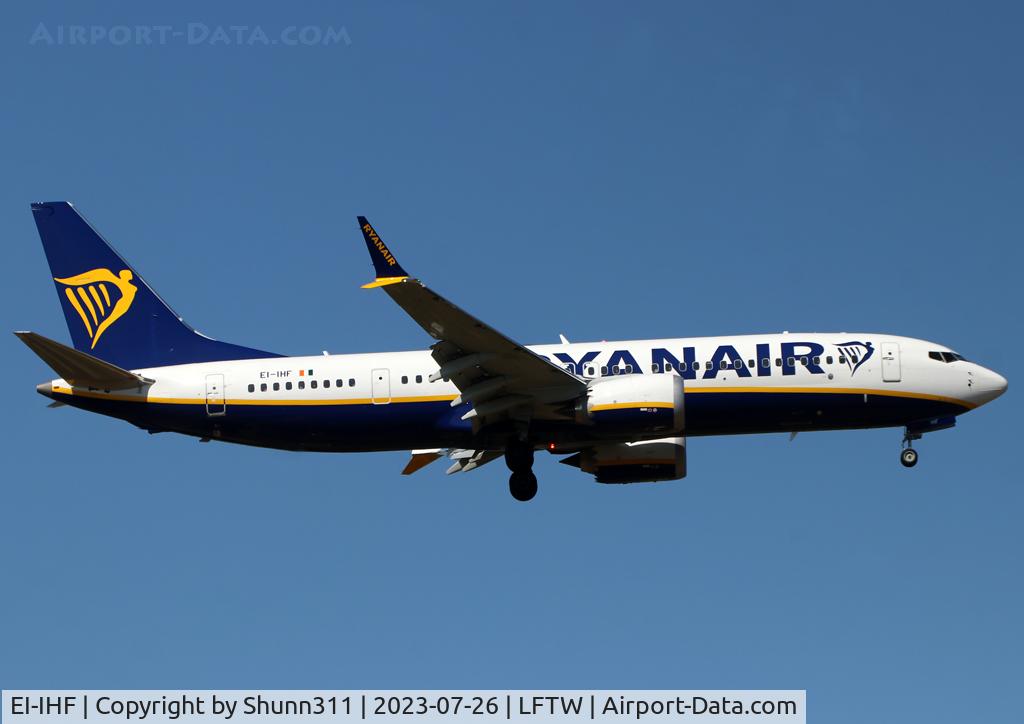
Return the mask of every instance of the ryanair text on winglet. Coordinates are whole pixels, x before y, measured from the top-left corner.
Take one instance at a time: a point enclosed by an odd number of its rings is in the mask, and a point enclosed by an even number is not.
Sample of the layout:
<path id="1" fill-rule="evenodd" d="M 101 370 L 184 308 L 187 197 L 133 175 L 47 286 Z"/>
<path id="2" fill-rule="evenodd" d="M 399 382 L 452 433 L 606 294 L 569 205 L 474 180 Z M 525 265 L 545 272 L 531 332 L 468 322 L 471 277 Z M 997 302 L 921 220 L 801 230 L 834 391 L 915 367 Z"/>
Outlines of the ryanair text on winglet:
<path id="1" fill-rule="evenodd" d="M 364 232 L 366 232 L 375 245 L 383 255 L 389 266 L 394 266 L 397 262 L 387 247 L 375 232 L 370 224 L 365 224 L 363 227 Z"/>

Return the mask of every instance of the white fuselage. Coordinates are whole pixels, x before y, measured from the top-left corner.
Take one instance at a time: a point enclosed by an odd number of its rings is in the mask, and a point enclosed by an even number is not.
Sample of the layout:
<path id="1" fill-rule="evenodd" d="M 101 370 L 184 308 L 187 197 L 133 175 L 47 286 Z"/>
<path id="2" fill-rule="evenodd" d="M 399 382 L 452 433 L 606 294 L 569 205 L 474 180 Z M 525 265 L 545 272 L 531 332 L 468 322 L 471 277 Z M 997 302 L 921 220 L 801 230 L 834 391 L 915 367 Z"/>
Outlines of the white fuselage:
<path id="1" fill-rule="evenodd" d="M 542 345 L 529 348 L 589 381 L 624 374 L 673 374 L 683 376 L 688 410 L 687 432 L 694 435 L 900 425 L 914 421 L 918 408 L 922 419 L 958 414 L 991 400 L 1005 389 L 1006 381 L 994 372 L 969 361 L 937 359 L 954 355 L 946 346 L 912 338 L 866 333 L 785 333 L 775 334 Z M 469 434 L 469 427 L 455 424 L 447 409 L 460 392 L 448 380 L 428 381 L 438 367 L 428 351 L 288 357 L 189 364 L 136 371 L 156 381 L 145 390 L 108 392 L 70 387 L 63 379 L 51 382 L 52 393 L 84 404 L 115 403 L 110 412 L 146 427 L 219 437 L 275 447 L 275 436 L 283 436 L 280 447 L 318 449 L 406 449 L 448 442 L 456 433 Z M 144 414 L 138 406 L 174 412 L 155 416 Z M 850 406 L 850 400 L 862 397 L 865 407 Z M 423 412 L 423 403 L 433 403 L 430 414 Z M 841 396 L 845 407 L 830 406 Z M 235 420 L 241 429 L 231 432 Z"/>

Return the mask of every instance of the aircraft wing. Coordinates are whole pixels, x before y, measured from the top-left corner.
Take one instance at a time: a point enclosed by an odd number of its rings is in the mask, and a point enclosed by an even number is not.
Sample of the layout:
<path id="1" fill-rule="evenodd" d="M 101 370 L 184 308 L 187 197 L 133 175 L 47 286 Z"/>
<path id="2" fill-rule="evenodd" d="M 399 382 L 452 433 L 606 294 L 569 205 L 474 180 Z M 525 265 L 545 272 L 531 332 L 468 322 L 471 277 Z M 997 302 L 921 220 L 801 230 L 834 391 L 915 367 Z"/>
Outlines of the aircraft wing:
<path id="1" fill-rule="evenodd" d="M 377 278 L 363 288 L 382 287 L 398 305 L 437 341 L 430 349 L 440 369 L 431 379 L 450 379 L 462 394 L 452 403 L 453 407 L 468 401 L 474 406 L 463 419 L 475 418 L 479 422 L 510 417 L 514 419 L 558 415 L 552 406 L 579 396 L 587 388 L 584 380 L 560 366 L 540 356 L 474 317 L 406 273 L 365 217 L 359 216 L 358 221 L 374 265 Z"/>

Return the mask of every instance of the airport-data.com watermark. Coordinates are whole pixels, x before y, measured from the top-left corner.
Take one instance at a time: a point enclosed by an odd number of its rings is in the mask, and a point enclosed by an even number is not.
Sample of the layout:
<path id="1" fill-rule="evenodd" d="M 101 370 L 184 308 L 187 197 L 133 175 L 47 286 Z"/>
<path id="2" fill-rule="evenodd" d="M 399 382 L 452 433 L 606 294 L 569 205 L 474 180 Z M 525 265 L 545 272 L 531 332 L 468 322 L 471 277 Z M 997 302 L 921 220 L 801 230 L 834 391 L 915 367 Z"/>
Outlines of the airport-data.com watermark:
<path id="1" fill-rule="evenodd" d="M 259 25 L 225 25 L 194 22 L 178 25 L 102 25 L 48 24 L 40 22 L 30 34 L 29 44 L 35 46 L 163 46 L 174 45 L 228 47 L 315 47 L 352 44 L 345 26 L 315 25 L 290 25 L 278 28 L 265 28 Z"/>

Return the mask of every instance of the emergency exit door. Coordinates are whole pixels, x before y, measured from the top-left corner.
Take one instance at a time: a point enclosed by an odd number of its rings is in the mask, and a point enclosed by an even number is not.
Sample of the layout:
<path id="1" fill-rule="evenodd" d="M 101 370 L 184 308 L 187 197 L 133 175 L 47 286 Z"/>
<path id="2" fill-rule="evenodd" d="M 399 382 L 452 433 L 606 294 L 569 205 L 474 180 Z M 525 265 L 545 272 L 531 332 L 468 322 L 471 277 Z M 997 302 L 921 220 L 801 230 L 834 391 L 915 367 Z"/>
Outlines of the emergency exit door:
<path id="1" fill-rule="evenodd" d="M 206 411 L 209 416 L 220 416 L 226 414 L 226 401 L 224 389 L 224 374 L 210 374 L 206 376 Z"/>
<path id="2" fill-rule="evenodd" d="M 901 381 L 900 349 L 898 343 L 883 343 L 881 346 L 881 356 L 882 378 L 884 382 L 897 382 Z"/>

